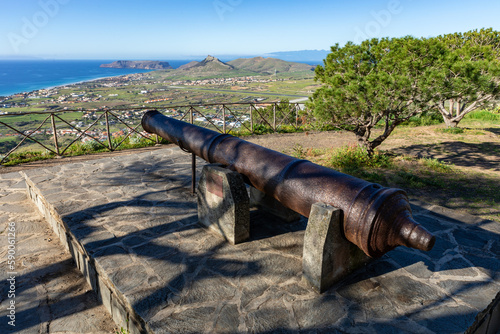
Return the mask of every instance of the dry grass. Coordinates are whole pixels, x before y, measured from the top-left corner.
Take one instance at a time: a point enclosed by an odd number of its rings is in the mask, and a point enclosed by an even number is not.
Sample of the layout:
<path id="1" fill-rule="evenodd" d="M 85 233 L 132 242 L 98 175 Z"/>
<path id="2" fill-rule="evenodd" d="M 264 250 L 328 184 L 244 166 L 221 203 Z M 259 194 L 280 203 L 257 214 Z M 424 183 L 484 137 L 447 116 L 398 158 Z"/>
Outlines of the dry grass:
<path id="1" fill-rule="evenodd" d="M 328 166 L 385 186 L 401 188 L 407 192 L 410 198 L 456 210 L 500 222 L 500 124 L 475 120 L 465 120 L 461 125 L 463 130 L 458 133 L 443 131 L 445 125 L 438 125 L 418 127 L 399 127 L 379 148 L 390 159 L 389 163 L 365 165 L 352 164 L 346 168 L 331 161 L 338 154 L 339 148 L 356 144 L 353 134 L 342 132 L 334 132 L 304 135 L 296 134 L 282 138 L 269 138 L 268 147 L 282 151 L 288 154 L 307 159 L 319 164 Z"/>

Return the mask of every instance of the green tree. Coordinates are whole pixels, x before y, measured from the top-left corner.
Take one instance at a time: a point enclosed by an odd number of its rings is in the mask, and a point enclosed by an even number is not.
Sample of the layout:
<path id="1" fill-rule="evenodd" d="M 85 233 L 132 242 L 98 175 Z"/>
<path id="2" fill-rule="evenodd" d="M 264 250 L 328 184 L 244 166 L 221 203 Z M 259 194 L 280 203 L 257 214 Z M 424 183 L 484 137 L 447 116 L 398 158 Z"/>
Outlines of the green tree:
<path id="1" fill-rule="evenodd" d="M 341 128 L 355 133 L 359 144 L 365 147 L 370 155 L 391 134 L 395 127 L 417 114 L 428 111 L 434 107 L 431 101 L 437 97 L 435 89 L 436 82 L 442 82 L 444 74 L 440 65 L 441 60 L 449 51 L 437 40 L 418 39 L 409 36 L 401 38 L 389 38 L 367 40 L 358 45 L 349 42 L 341 48 L 338 44 L 333 46 L 323 65 L 316 68 L 315 80 L 321 82 L 323 86 L 314 93 L 309 106 L 313 111 L 314 116 L 321 121 L 330 122 Z M 383 126 L 383 132 L 370 141 L 372 130 L 377 125 Z"/>
<path id="2" fill-rule="evenodd" d="M 436 37 L 436 39 L 444 44 L 450 52 L 447 58 L 441 63 L 446 74 L 443 78 L 439 89 L 444 94 L 435 100 L 437 107 L 448 127 L 456 127 L 466 114 L 486 105 L 499 96 L 500 92 L 500 33 L 491 29 L 472 30 L 465 33 L 456 33 Z"/>

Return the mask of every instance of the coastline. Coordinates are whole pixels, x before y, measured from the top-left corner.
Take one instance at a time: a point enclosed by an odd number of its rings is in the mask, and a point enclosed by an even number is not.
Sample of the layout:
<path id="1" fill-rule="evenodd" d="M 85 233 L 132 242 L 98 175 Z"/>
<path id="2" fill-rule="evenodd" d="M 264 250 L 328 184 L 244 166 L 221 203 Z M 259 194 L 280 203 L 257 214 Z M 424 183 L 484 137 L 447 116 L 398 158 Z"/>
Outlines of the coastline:
<path id="1" fill-rule="evenodd" d="M 144 72 L 130 73 L 126 74 L 109 76 L 100 77 L 92 79 L 86 80 L 82 80 L 74 82 L 71 82 L 49 86 L 50 87 L 44 86 L 43 88 L 39 88 L 26 91 L 18 91 L 14 93 L 8 95 L 4 95 L 0 92 L 0 97 L 11 98 L 15 95 L 20 94 L 28 94 L 32 93 L 36 91 L 45 90 L 57 89 L 58 88 L 74 85 L 88 83 L 105 79 L 116 78 L 132 74 L 136 74 L 152 72 L 150 71 L 146 71 Z"/>
<path id="2" fill-rule="evenodd" d="M 79 60 L 70 61 L 65 60 L 61 61 L 0 61 L 0 97 L 11 98 L 13 95 L 27 93 L 44 89 L 49 89 L 99 80 L 133 74 L 151 72 L 151 70 L 131 69 L 119 69 L 101 68 L 98 66 L 108 60 L 77 61 Z"/>
<path id="3" fill-rule="evenodd" d="M 68 83 L 60 85 L 57 85 L 49 87 L 37 89 L 27 92 L 22 92 L 25 93 L 30 93 L 36 91 L 43 90 L 47 90 L 59 88 L 74 85 L 88 83 L 105 79 L 116 78 L 132 74 L 148 73 L 152 71 L 153 70 L 148 70 L 150 71 L 144 72 L 132 73 L 120 75 L 112 76 L 107 76 L 88 80 L 84 80 L 76 82 Z M 19 94 L 21 93 L 14 93 L 16 94 L 12 94 L 12 95 Z"/>

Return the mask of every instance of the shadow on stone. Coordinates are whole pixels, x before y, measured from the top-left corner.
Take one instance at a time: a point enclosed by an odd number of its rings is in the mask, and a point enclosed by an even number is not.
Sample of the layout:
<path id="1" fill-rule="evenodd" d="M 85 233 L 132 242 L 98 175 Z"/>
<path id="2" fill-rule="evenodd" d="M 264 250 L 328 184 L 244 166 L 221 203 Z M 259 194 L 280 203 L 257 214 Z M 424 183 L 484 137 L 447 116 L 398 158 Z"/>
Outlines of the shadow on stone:
<path id="1" fill-rule="evenodd" d="M 446 211 L 427 210 L 423 207 L 415 207 L 415 218 L 437 235 L 436 247 L 428 253 L 402 248 L 397 248 L 347 277 L 319 297 L 301 284 L 302 267 L 301 262 L 304 232 L 307 224 L 305 219 L 289 224 L 282 224 L 258 211 L 251 211 L 250 241 L 233 246 L 217 235 L 210 233 L 198 223 L 195 198 L 189 194 L 190 183 L 189 164 L 167 167 L 154 157 L 150 161 L 124 164 L 100 176 L 93 184 L 99 185 L 102 193 L 114 187 L 123 187 L 127 195 L 108 202 L 84 202 L 88 207 L 66 213 L 61 219 L 77 232 L 79 240 L 94 257 L 98 268 L 103 271 L 148 326 L 154 330 L 202 332 L 217 328 L 237 333 L 241 326 L 255 333 L 340 332 L 354 325 L 371 332 L 412 331 L 422 327 L 435 328 L 449 324 L 465 331 L 476 314 L 482 311 L 482 301 L 493 298 L 498 285 L 494 283 L 499 277 L 499 233 L 487 230 L 483 221 L 462 219 Z M 309 309 L 306 317 L 299 316 Z M 142 188 L 136 184 L 142 182 Z"/>

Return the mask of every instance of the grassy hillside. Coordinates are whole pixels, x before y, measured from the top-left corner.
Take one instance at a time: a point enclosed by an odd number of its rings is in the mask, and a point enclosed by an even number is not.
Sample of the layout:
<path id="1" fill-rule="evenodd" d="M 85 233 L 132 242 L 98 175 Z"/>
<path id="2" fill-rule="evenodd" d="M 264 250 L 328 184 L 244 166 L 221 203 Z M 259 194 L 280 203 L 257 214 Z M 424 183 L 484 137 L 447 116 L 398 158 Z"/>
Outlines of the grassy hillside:
<path id="1" fill-rule="evenodd" d="M 228 62 L 228 64 L 233 66 L 238 69 L 242 69 L 259 73 L 274 74 L 276 70 L 278 73 L 289 72 L 296 72 L 313 71 L 315 67 L 307 64 L 293 62 L 289 62 L 274 58 L 254 57 L 256 58 L 242 58 L 238 59 Z"/>
<path id="2" fill-rule="evenodd" d="M 249 76 L 258 75 L 258 73 L 242 69 L 240 70 L 229 64 L 225 63 L 214 57 L 209 56 L 200 62 L 191 62 L 173 71 L 165 72 L 167 73 L 167 77 L 175 79 L 196 78 L 214 78 L 219 77 L 223 78 L 228 77 Z"/>
<path id="3" fill-rule="evenodd" d="M 225 63 L 214 57 L 210 56 L 200 62 L 194 61 L 184 65 L 173 71 L 165 72 L 169 78 L 176 79 L 205 78 L 212 78 L 219 77 L 223 78 L 245 76 L 272 75 L 276 72 L 287 77 L 305 78 L 314 76 L 314 66 L 306 64 L 293 62 L 289 62 L 278 59 L 258 57 L 252 58 L 241 58 Z"/>

